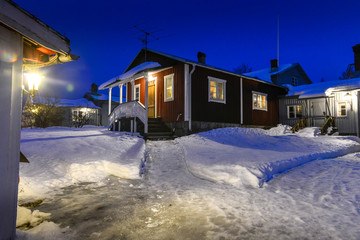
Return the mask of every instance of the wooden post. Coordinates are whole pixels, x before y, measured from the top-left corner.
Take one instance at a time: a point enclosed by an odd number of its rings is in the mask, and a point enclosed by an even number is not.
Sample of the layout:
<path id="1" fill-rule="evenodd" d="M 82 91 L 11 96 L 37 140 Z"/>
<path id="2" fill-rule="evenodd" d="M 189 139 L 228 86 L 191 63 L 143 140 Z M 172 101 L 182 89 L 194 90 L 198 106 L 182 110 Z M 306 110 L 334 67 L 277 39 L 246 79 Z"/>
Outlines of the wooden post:
<path id="1" fill-rule="evenodd" d="M 146 116 L 146 120 L 144 126 L 144 134 L 147 134 L 148 132 L 148 119 L 147 121 L 148 117 L 148 82 L 149 76 L 148 78 L 148 73 L 146 73 L 145 76 L 145 104 Z"/>
<path id="2" fill-rule="evenodd" d="M 119 85 L 120 91 L 120 97 L 119 101 L 120 105 L 122 102 L 123 94 L 123 90 L 122 92 L 123 88 L 123 84 L 121 84 Z"/>
<path id="3" fill-rule="evenodd" d="M 121 121 L 119 119 L 118 124 L 118 130 L 120 133 L 121 129 Z"/>
<path id="4" fill-rule="evenodd" d="M 137 126 L 136 121 L 136 117 L 134 117 L 134 132 L 137 132 Z"/>
<path id="5" fill-rule="evenodd" d="M 112 114 L 111 113 L 111 100 L 112 88 L 109 88 L 109 101 L 108 105 L 109 105 L 108 111 L 108 115 Z"/>

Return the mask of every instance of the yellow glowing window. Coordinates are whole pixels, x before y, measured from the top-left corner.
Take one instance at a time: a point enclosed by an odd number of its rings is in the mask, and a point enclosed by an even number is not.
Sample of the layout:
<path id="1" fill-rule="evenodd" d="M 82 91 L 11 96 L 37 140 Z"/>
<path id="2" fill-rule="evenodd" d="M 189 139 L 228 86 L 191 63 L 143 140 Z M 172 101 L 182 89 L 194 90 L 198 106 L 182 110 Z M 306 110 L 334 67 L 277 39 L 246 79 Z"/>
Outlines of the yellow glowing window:
<path id="1" fill-rule="evenodd" d="M 255 92 L 253 92 L 253 109 L 262 110 L 267 110 L 267 94 Z"/>
<path id="2" fill-rule="evenodd" d="M 226 93 L 226 81 L 224 80 L 211 77 L 207 77 L 209 78 L 209 101 L 216 102 L 225 103 Z"/>
<path id="3" fill-rule="evenodd" d="M 164 100 L 165 102 L 174 100 L 174 74 L 171 74 L 164 77 Z"/>
<path id="4" fill-rule="evenodd" d="M 341 117 L 347 116 L 346 103 L 344 102 L 340 102 L 342 103 L 338 103 L 338 116 L 343 116 Z"/>

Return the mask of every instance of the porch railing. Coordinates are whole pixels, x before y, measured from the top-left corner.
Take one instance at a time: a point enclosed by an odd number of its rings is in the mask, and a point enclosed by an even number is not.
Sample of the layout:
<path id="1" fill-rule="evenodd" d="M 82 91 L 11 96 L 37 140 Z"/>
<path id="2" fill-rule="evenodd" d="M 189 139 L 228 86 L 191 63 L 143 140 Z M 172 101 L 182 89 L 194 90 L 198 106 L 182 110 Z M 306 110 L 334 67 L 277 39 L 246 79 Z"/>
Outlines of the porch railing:
<path id="1" fill-rule="evenodd" d="M 146 126 L 148 119 L 146 109 L 137 101 L 133 101 L 129 102 L 123 103 L 117 106 L 111 113 L 108 118 L 108 126 L 110 127 L 116 122 L 114 121 L 123 117 L 135 117 L 139 118 Z"/>

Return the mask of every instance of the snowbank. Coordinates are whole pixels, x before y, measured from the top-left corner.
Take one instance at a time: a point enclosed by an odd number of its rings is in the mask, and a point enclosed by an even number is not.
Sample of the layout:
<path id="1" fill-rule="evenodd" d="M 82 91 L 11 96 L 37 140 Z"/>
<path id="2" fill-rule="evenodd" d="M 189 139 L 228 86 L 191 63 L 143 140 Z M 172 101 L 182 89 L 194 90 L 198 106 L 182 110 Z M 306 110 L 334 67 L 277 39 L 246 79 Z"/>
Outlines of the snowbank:
<path id="1" fill-rule="evenodd" d="M 188 168 L 197 176 L 220 182 L 228 183 L 238 187 L 242 186 L 253 187 L 262 186 L 263 183 L 270 180 L 276 175 L 290 170 L 313 160 L 340 156 L 349 153 L 360 150 L 360 146 L 358 138 L 354 137 L 341 137 L 319 136 L 317 128 L 307 128 L 296 134 L 290 134 L 289 127 L 280 125 L 278 127 L 268 130 L 245 128 L 227 128 L 217 129 L 188 136 L 175 139 L 183 148 Z"/>
<path id="2" fill-rule="evenodd" d="M 126 133 L 113 132 L 101 127 L 86 127 L 78 129 L 58 127 L 43 129 L 22 129 L 21 150 L 31 163 L 20 163 L 20 172 L 19 199 L 37 199 L 45 196 L 49 193 L 60 188 L 81 182 L 94 182 L 99 183 L 109 175 L 114 175 L 122 178 L 131 179 L 139 178 L 139 167 L 144 156 L 145 150 L 145 143 L 143 139 L 137 136 L 132 136 Z"/>

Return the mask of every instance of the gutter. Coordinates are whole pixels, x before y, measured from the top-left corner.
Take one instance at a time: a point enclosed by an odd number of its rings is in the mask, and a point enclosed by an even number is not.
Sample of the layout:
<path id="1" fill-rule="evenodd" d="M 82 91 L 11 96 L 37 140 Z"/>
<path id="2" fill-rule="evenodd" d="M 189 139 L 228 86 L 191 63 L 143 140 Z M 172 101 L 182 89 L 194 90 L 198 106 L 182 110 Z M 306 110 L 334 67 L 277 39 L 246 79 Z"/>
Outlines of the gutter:
<path id="1" fill-rule="evenodd" d="M 195 70 L 196 64 L 193 63 L 192 66 L 193 67 L 190 73 L 189 74 L 189 114 L 188 112 L 189 120 L 189 131 L 192 131 L 192 107 L 191 94 L 192 96 L 191 86 L 192 74 L 193 74 Z"/>

